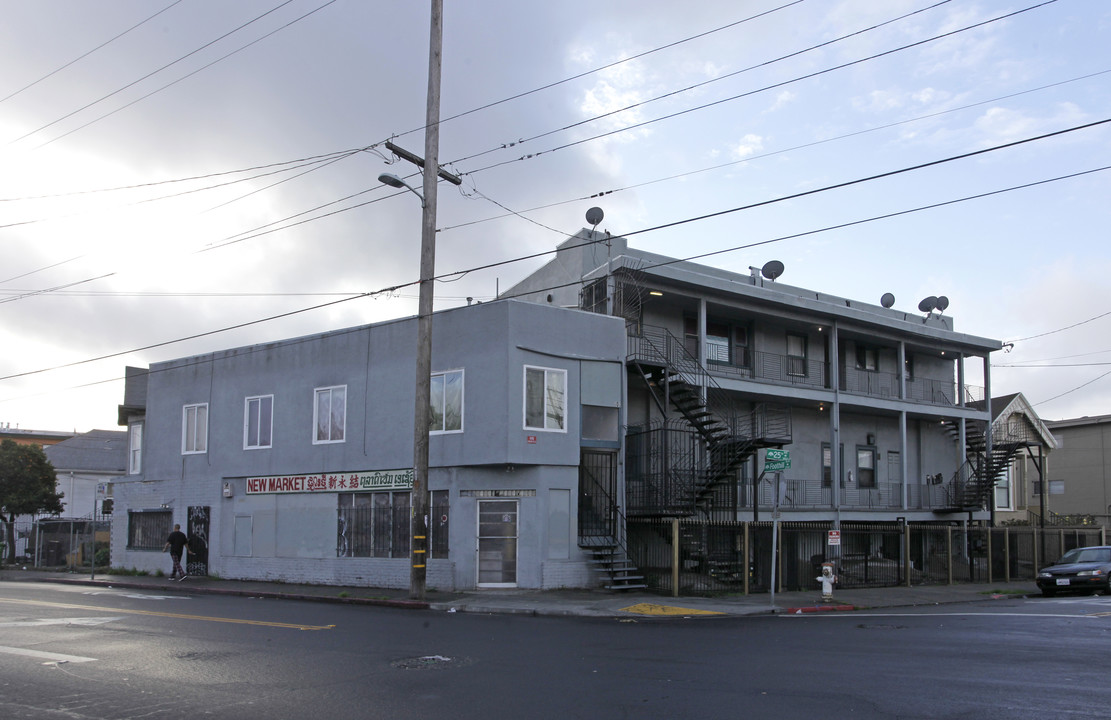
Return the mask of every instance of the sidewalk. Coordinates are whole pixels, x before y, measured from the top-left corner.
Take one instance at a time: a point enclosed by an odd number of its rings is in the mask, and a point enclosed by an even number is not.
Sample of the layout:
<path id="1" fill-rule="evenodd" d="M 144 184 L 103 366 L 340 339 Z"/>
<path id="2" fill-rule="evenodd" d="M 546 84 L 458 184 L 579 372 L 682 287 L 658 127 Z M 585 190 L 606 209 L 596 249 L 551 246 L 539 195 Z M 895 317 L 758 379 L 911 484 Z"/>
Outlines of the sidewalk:
<path id="1" fill-rule="evenodd" d="M 833 603 L 821 603 L 820 590 L 776 593 L 774 607 L 769 593 L 712 597 L 671 597 L 642 592 L 624 593 L 584 590 L 484 590 L 449 592 L 428 590 L 424 601 L 409 600 L 407 590 L 292 584 L 276 582 L 227 580 L 204 577 L 189 577 L 183 583 L 156 576 L 137 576 L 76 573 L 7 569 L 0 571 L 0 581 L 46 582 L 142 590 L 146 592 L 177 592 L 193 594 L 215 594 L 381 606 L 449 612 L 623 618 L 654 617 L 710 617 L 773 614 L 793 614 L 837 610 L 858 610 L 985 601 L 1038 593 L 1032 581 L 1006 583 L 941 585 L 835 590 Z"/>

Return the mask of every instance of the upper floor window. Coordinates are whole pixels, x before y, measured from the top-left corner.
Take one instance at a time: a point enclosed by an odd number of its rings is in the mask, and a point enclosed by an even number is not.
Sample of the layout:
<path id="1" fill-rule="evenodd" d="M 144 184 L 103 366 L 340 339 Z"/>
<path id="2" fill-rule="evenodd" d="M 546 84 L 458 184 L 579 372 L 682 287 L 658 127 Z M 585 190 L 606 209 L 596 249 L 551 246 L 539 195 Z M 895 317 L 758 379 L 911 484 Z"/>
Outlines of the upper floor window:
<path id="1" fill-rule="evenodd" d="M 245 404 L 244 431 L 244 449 L 252 449 L 271 448 L 272 441 L 273 395 L 246 397 Z"/>
<path id="2" fill-rule="evenodd" d="M 525 428 L 537 430 L 566 431 L 565 403 L 567 370 L 525 366 Z"/>
<path id="3" fill-rule="evenodd" d="M 796 334 L 789 334 L 786 336 L 787 354 L 787 374 L 791 376 L 800 377 L 804 377 L 808 375 L 807 350 L 807 336 Z"/>
<path id="4" fill-rule="evenodd" d="M 878 371 L 878 348 L 872 347 L 857 344 L 856 349 L 856 369 L 867 371 Z"/>
<path id="5" fill-rule="evenodd" d="M 345 438 L 346 400 L 346 386 L 334 386 L 315 389 L 314 408 L 314 444 L 343 442 Z"/>
<path id="6" fill-rule="evenodd" d="M 142 471 L 142 448 L 143 426 L 142 421 L 129 425 L 129 438 L 128 443 L 129 461 L 128 470 L 129 474 L 140 474 Z"/>
<path id="7" fill-rule="evenodd" d="M 904 363 L 904 378 L 909 381 L 914 379 L 914 359 L 912 355 L 907 354 Z"/>
<path id="8" fill-rule="evenodd" d="M 431 378 L 430 415 L 430 433 L 462 432 L 463 426 L 464 374 L 462 369 L 438 373 L 433 373 Z"/>
<path id="9" fill-rule="evenodd" d="M 822 443 L 821 447 L 822 459 L 822 487 L 832 487 L 832 456 L 831 445 L 828 443 Z M 844 447 L 842 443 L 839 448 L 839 453 L 838 457 L 839 461 L 838 466 L 841 487 L 845 487 L 844 476 Z"/>
<path id="10" fill-rule="evenodd" d="M 860 488 L 876 488 L 876 449 L 873 447 L 857 446 L 857 486 Z"/>
<path id="11" fill-rule="evenodd" d="M 207 449 L 207 427 L 208 403 L 197 404 L 183 406 L 182 454 L 188 454 L 205 453 Z"/>

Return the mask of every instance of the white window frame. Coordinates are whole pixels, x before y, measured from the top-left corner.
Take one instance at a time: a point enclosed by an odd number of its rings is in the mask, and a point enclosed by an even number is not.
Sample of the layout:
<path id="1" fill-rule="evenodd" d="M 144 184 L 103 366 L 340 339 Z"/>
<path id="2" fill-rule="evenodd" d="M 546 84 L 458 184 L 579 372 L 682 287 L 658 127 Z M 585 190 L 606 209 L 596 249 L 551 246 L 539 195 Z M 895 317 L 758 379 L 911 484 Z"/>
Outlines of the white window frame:
<path id="1" fill-rule="evenodd" d="M 523 429 L 531 431 L 567 433 L 568 417 L 568 399 L 569 395 L 568 382 L 568 371 L 564 369 L 525 365 L 523 377 Z M 529 425 L 528 375 L 530 371 L 539 371 L 544 373 L 544 406 L 542 410 L 544 426 L 535 426 Z M 563 411 L 560 427 L 549 427 L 549 407 L 550 377 L 562 377 Z"/>
<path id="2" fill-rule="evenodd" d="M 182 455 L 207 453 L 208 413 L 208 403 L 196 403 L 183 406 L 182 441 Z M 189 442 L 190 430 L 192 430 L 192 446 Z"/>
<path id="3" fill-rule="evenodd" d="M 440 395 L 444 405 L 439 410 L 439 414 L 442 420 L 440 429 L 432 427 L 431 423 L 436 414 L 436 407 L 430 408 L 430 424 L 429 431 L 431 435 L 463 433 L 464 427 L 465 389 L 465 378 L 463 369 L 456 369 L 431 373 L 433 386 L 437 378 L 444 378 L 444 392 Z M 458 374 L 460 385 L 459 408 L 459 428 L 446 429 L 443 426 L 447 416 L 446 412 L 447 398 L 446 388 L 447 384 L 446 377 Z"/>
<path id="4" fill-rule="evenodd" d="M 313 421 L 312 432 L 313 444 L 332 444 L 346 442 L 346 417 L 347 411 L 346 385 L 335 385 L 315 388 L 313 398 Z M 342 391 L 344 400 L 344 406 L 340 438 L 332 437 L 332 422 L 328 422 L 328 438 L 321 439 L 318 432 L 320 397 L 322 393 L 329 392 L 329 407 L 331 407 L 331 398 L 336 391 Z"/>
<path id="5" fill-rule="evenodd" d="M 1015 465 L 1011 462 L 1003 474 L 997 481 L 993 490 L 995 510 L 1011 511 L 1015 510 L 1014 489 L 1014 480 L 1016 476 L 1015 469 Z M 1004 502 L 1000 503 L 1001 495 Z"/>
<path id="6" fill-rule="evenodd" d="M 128 456 L 129 460 L 128 473 L 132 475 L 141 474 L 142 470 L 142 456 L 143 422 L 136 422 L 129 425 L 128 446 Z"/>
<path id="7" fill-rule="evenodd" d="M 250 396 L 245 398 L 243 446 L 245 450 L 262 449 L 270 449 L 273 444 L 273 423 L 274 395 L 266 395 Z M 269 415 L 266 425 L 268 442 L 264 444 L 260 442 L 263 427 L 261 410 L 265 401 L 269 401 Z M 256 404 L 258 409 L 254 411 L 258 421 L 256 430 L 257 436 L 254 443 L 251 442 L 250 427 L 252 416 L 252 403 Z"/>

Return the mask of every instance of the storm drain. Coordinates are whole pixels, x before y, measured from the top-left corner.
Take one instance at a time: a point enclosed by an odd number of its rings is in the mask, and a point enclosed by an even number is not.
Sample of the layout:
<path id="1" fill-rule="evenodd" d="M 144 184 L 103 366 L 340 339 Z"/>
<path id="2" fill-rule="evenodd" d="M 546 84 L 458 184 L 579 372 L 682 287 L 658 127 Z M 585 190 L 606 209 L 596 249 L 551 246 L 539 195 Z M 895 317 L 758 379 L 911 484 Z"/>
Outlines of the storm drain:
<path id="1" fill-rule="evenodd" d="M 473 662 L 470 658 L 458 657 L 449 657 L 441 655 L 428 655 L 424 656 L 400 660 L 391 663 L 391 666 L 400 669 L 442 669 L 452 667 L 458 667 L 471 664 Z"/>

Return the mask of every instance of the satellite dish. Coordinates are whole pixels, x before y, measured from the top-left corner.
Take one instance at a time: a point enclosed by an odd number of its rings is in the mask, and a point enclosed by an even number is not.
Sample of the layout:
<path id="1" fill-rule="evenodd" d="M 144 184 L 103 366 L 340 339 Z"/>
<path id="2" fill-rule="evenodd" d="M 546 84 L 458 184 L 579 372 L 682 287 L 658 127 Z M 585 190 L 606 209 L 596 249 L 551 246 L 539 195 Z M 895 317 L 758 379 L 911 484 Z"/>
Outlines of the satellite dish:
<path id="1" fill-rule="evenodd" d="M 920 301 L 918 308 L 921 312 L 929 313 L 938 307 L 938 298 L 934 296 L 929 296 Z"/>
<path id="2" fill-rule="evenodd" d="M 604 213 L 602 209 L 598 207 L 591 207 L 586 213 L 586 220 L 589 225 L 596 227 L 604 218 Z"/>
<path id="3" fill-rule="evenodd" d="M 891 308 L 895 301 L 895 297 L 892 293 L 888 292 L 882 295 L 880 300 L 882 307 L 887 308 Z"/>
<path id="4" fill-rule="evenodd" d="M 945 296 L 938 296 L 937 298 L 936 309 L 940 312 L 944 312 L 949 305 L 949 299 Z"/>
<path id="5" fill-rule="evenodd" d="M 761 274 L 768 279 L 774 281 L 783 274 L 785 267 L 781 261 L 773 260 L 764 264 L 761 270 Z"/>

